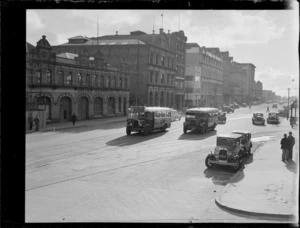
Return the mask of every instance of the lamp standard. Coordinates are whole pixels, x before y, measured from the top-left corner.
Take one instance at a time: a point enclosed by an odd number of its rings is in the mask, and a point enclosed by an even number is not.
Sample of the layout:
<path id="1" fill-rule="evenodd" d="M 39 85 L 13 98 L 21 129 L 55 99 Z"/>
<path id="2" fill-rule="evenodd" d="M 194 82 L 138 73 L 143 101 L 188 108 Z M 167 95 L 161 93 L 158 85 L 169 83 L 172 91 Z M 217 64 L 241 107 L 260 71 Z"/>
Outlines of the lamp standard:
<path id="1" fill-rule="evenodd" d="M 136 83 L 136 87 L 135 102 L 136 107 L 138 104 L 138 100 L 137 95 L 138 91 L 138 87 L 139 71 L 139 40 L 138 38 L 137 53 L 137 72 Z"/>
<path id="2" fill-rule="evenodd" d="M 290 88 L 288 88 L 288 106 L 287 119 L 289 119 L 289 100 Z"/>

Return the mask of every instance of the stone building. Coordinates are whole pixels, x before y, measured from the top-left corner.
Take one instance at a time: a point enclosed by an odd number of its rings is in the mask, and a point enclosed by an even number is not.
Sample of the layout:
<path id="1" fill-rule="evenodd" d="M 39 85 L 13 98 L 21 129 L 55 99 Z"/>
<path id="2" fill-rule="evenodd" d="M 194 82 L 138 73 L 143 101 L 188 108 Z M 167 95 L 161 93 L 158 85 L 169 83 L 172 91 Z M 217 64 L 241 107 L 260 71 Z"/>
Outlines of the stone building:
<path id="1" fill-rule="evenodd" d="M 106 59 L 113 64 L 118 64 L 122 61 L 135 73 L 131 75 L 130 94 L 130 104 L 133 105 L 163 106 L 174 107 L 181 109 L 183 105 L 183 93 L 185 65 L 185 46 L 186 38 L 183 31 L 165 34 L 161 28 L 159 34 L 147 34 L 141 31 L 134 31 L 127 35 L 108 35 L 95 38 L 90 38 L 76 37 L 70 38 L 68 43 L 63 44 L 53 47 L 57 52 L 68 51 L 76 52 L 86 47 L 89 53 L 94 53 L 98 46 Z"/>
<path id="2" fill-rule="evenodd" d="M 186 64 L 187 68 L 186 73 L 186 97 L 187 105 L 212 106 L 217 107 L 223 103 L 223 71 L 222 60 L 215 52 L 215 51 L 219 52 L 219 49 L 213 50 L 211 48 L 201 47 L 196 43 L 187 43 L 186 60 Z"/>
<path id="3" fill-rule="evenodd" d="M 47 122 L 58 122 L 69 121 L 72 113 L 76 114 L 78 120 L 83 120 L 100 117 L 125 115 L 129 106 L 129 84 L 130 72 L 127 66 L 123 65 L 116 66 L 112 66 L 105 62 L 103 56 L 98 50 L 92 56 L 85 50 L 75 53 L 67 52 L 55 53 L 44 35 L 37 43 L 36 47 L 27 43 L 26 64 L 26 110 L 31 110 L 42 109 L 46 110 Z"/>
<path id="4" fill-rule="evenodd" d="M 254 100 L 257 101 L 261 101 L 262 99 L 262 94 L 263 86 L 261 82 L 259 81 L 258 81 L 254 83 L 254 89 L 253 87 L 254 95 Z"/>

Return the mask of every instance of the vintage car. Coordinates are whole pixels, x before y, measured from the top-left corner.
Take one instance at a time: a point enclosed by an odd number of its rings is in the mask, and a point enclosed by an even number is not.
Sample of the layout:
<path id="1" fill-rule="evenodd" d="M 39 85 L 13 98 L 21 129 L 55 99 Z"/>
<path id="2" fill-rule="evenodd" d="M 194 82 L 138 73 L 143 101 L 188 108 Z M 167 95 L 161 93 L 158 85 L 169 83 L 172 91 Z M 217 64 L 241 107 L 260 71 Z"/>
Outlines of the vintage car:
<path id="1" fill-rule="evenodd" d="M 248 106 L 247 103 L 242 103 L 242 107 L 247 107 Z"/>
<path id="2" fill-rule="evenodd" d="M 222 109 L 223 112 L 231 113 L 230 112 L 234 113 L 234 109 L 228 106 L 223 106 Z"/>
<path id="3" fill-rule="evenodd" d="M 171 109 L 171 115 L 172 121 L 179 120 L 181 120 L 181 116 L 178 112 L 177 110 L 173 109 Z"/>
<path id="4" fill-rule="evenodd" d="M 219 112 L 218 115 L 218 121 L 222 123 L 226 123 L 226 112 Z"/>
<path id="5" fill-rule="evenodd" d="M 235 130 L 231 132 L 234 134 L 239 134 L 243 136 L 242 140 L 241 144 L 242 142 L 242 147 L 247 154 L 250 155 L 251 155 L 252 142 L 251 141 L 251 132 L 244 130 Z"/>
<path id="6" fill-rule="evenodd" d="M 265 120 L 263 114 L 264 113 L 253 113 L 252 122 L 252 124 L 258 124 L 265 125 Z"/>
<path id="7" fill-rule="evenodd" d="M 277 104 L 273 104 L 272 107 L 273 108 L 277 108 Z"/>
<path id="8" fill-rule="evenodd" d="M 234 108 L 237 109 L 239 108 L 239 104 L 235 102 L 233 102 Z"/>
<path id="9" fill-rule="evenodd" d="M 230 134 L 222 134 L 217 136 L 217 144 L 215 148 L 214 153 L 212 152 L 207 156 L 205 160 L 205 164 L 208 168 L 212 168 L 216 165 L 227 166 L 233 168 L 234 170 L 238 170 L 241 166 L 242 164 L 242 160 L 246 155 L 246 153 L 242 147 L 242 144 L 241 144 L 243 136 L 239 134 L 232 134 L 228 133 Z"/>
<path id="10" fill-rule="evenodd" d="M 279 122 L 279 114 L 280 113 L 272 112 L 270 113 L 269 114 L 267 119 L 267 123 L 270 124 L 270 123 L 274 123 L 278 124 Z"/>
<path id="11" fill-rule="evenodd" d="M 229 107 L 234 110 L 235 109 L 235 105 L 233 104 L 229 104 Z"/>

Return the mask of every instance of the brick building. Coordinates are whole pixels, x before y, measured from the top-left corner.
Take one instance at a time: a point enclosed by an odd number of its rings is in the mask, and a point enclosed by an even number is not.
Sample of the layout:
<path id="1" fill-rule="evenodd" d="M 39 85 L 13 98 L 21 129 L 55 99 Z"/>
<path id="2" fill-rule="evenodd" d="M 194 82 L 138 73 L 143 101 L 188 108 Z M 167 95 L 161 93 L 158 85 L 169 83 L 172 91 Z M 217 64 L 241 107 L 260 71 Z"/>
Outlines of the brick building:
<path id="1" fill-rule="evenodd" d="M 64 52 L 57 54 L 53 51 L 51 46 L 44 35 L 41 40 L 37 42 L 36 47 L 27 43 L 26 64 L 26 107 L 27 111 L 35 109 L 42 109 L 46 110 L 47 122 L 56 122 L 69 121 L 72 113 L 74 112 L 79 120 L 109 116 L 126 115 L 129 104 L 129 76 L 130 72 L 127 66 L 123 65 L 116 67 L 112 66 L 105 62 L 102 54 L 98 50 L 93 56 L 85 51 L 74 53 Z"/>
<path id="2" fill-rule="evenodd" d="M 147 34 L 141 31 L 134 31 L 127 35 L 108 35 L 96 38 L 90 38 L 76 37 L 70 38 L 68 43 L 63 44 L 53 47 L 56 52 L 60 52 L 71 51 L 76 52 L 85 48 L 90 53 L 94 53 L 98 46 L 106 59 L 113 64 L 125 63 L 135 73 L 131 75 L 130 94 L 130 105 L 136 104 L 140 105 L 176 107 L 178 109 L 182 109 L 183 103 L 184 80 L 185 64 L 185 46 L 186 38 L 183 31 L 165 34 L 161 28 L 159 34 Z"/>

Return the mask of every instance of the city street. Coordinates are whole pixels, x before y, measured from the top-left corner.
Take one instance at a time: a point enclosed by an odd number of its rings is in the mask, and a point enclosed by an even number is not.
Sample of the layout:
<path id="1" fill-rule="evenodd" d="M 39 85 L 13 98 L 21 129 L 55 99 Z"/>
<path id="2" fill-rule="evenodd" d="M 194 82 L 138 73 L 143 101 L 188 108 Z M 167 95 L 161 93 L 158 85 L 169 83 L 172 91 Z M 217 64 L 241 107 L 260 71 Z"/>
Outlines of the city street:
<path id="1" fill-rule="evenodd" d="M 192 223 L 221 222 L 240 223 L 271 222 L 267 218 L 259 217 L 252 217 L 230 212 L 220 208 L 215 202 L 215 198 L 220 194 L 227 184 L 240 182 L 245 176 L 244 170 L 255 163 L 256 154 L 259 148 L 270 141 L 277 141 L 279 158 L 281 154 L 280 141 L 284 133 L 288 133 L 291 129 L 286 118 L 280 118 L 281 123 L 277 125 L 266 124 L 265 126 L 251 125 L 252 112 L 261 112 L 266 113 L 266 103 L 256 106 L 236 109 L 234 113 L 227 114 L 227 124 L 219 124 L 214 131 L 204 134 L 189 132 L 183 135 L 183 127 L 184 117 L 179 121 L 172 122 L 171 128 L 164 132 L 151 133 L 147 136 L 134 133 L 127 137 L 125 128 L 126 122 L 121 122 L 81 127 L 45 132 L 39 132 L 26 135 L 26 175 L 25 216 L 26 222 L 156 222 L 160 223 L 169 222 Z M 247 157 L 245 166 L 237 172 L 225 168 L 207 169 L 204 162 L 207 154 L 214 150 L 217 134 L 230 132 L 234 130 L 248 130 L 252 133 L 253 151 L 254 155 Z M 286 222 L 279 219 L 272 222 Z M 294 154 L 299 152 L 294 149 Z M 278 110 L 270 108 L 270 111 Z"/>

